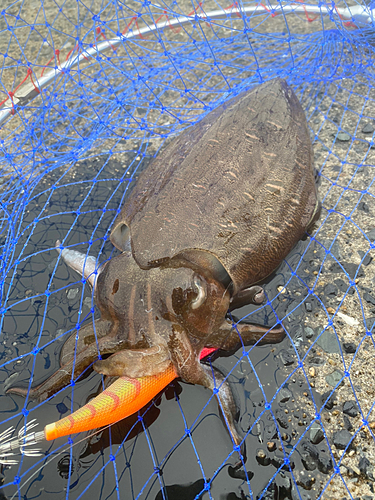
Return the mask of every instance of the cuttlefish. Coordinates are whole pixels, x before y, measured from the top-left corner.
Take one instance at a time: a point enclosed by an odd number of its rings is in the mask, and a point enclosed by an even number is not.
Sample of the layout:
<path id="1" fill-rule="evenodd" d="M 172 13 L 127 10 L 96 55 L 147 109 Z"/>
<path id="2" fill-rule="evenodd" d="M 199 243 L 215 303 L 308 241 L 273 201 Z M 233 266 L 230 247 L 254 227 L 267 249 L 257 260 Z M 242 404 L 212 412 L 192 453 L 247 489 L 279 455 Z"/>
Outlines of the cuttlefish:
<path id="1" fill-rule="evenodd" d="M 236 407 L 229 384 L 220 370 L 199 361 L 204 346 L 232 350 L 241 345 L 281 342 L 285 334 L 281 324 L 270 327 L 240 321 L 234 326 L 226 313 L 246 304 L 262 304 L 265 294 L 259 283 L 274 271 L 319 216 L 320 209 L 314 175 L 312 147 L 305 115 L 295 93 L 284 80 L 278 78 L 254 87 L 225 102 L 170 142 L 142 173 L 114 224 L 110 241 L 122 252 L 97 269 L 96 259 L 65 248 L 58 241 L 57 246 L 67 264 L 84 275 L 94 288 L 95 300 L 102 318 L 80 329 L 77 345 L 75 335 L 67 340 L 61 352 L 60 368 L 44 382 L 31 390 L 30 397 L 43 400 L 71 382 L 73 367 L 75 378 L 92 363 L 95 371 L 104 375 L 136 378 L 160 373 L 172 366 L 183 381 L 203 386 L 215 392 L 234 443 L 238 445 L 242 439 L 236 427 Z M 13 387 L 7 392 L 26 394 L 24 389 Z"/>

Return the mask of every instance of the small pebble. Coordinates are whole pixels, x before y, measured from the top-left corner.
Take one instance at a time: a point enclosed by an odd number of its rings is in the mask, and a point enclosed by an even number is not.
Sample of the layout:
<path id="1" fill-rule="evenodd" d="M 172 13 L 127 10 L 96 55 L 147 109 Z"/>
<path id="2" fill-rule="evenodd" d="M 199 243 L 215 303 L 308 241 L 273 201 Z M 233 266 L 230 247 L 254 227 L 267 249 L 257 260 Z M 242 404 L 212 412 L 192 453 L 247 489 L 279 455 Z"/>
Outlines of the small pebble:
<path id="1" fill-rule="evenodd" d="M 310 441 L 314 444 L 318 444 L 323 440 L 324 436 L 324 434 L 319 423 L 318 422 L 314 422 L 311 426 L 309 435 Z"/>
<path id="2" fill-rule="evenodd" d="M 353 446 L 352 441 L 352 434 L 346 430 L 342 430 L 333 434 L 333 443 L 339 451 L 340 450 L 345 450 L 349 444 L 350 442 L 350 444 L 349 448 Z"/>
<path id="3" fill-rule="evenodd" d="M 65 331 L 64 329 L 57 329 L 54 336 L 56 340 L 61 341 L 65 341 L 66 339 L 64 335 Z"/>
<path id="4" fill-rule="evenodd" d="M 347 431 L 352 431 L 354 428 L 349 418 L 345 415 L 343 417 L 344 425 Z"/>
<path id="5" fill-rule="evenodd" d="M 312 304 L 309 302 L 305 302 L 305 308 L 307 312 L 312 312 Z"/>
<path id="6" fill-rule="evenodd" d="M 364 202 L 360 202 L 358 206 L 358 209 L 364 211 L 365 213 L 369 213 L 369 208 L 368 204 Z"/>
<path id="7" fill-rule="evenodd" d="M 340 275 L 343 271 L 342 268 L 344 268 L 351 279 L 353 279 L 365 276 L 365 273 L 362 267 L 357 264 L 350 262 L 345 262 L 341 261 L 340 264 L 338 262 L 334 262 L 329 268 L 329 272 L 330 271 L 334 273 L 340 273 Z"/>
<path id="8" fill-rule="evenodd" d="M 305 326 L 307 327 L 304 327 L 305 336 L 308 340 L 309 339 L 313 338 L 314 334 L 314 330 L 312 328 Z"/>
<path id="9" fill-rule="evenodd" d="M 328 330 L 325 330 L 318 336 L 316 340 L 316 344 L 320 346 L 326 353 L 338 353 L 340 352 L 339 345 L 336 335 L 333 331 L 326 329 Z M 328 312 L 332 312 L 328 310 L 332 308 L 327 308 Z"/>
<path id="10" fill-rule="evenodd" d="M 358 466 L 361 473 L 365 475 L 367 474 L 367 470 L 370 466 L 371 464 L 369 460 L 366 457 L 362 456 L 359 461 Z"/>
<path id="11" fill-rule="evenodd" d="M 322 260 L 326 253 L 327 250 L 328 254 L 333 256 L 339 261 L 343 260 L 342 259 L 339 241 L 337 239 L 332 245 L 332 241 L 329 239 L 322 238 L 320 241 L 322 246 L 317 246 L 317 257 L 321 260 Z M 337 171 L 340 171 L 340 167 L 337 167 Z"/>
<path id="12" fill-rule="evenodd" d="M 366 293 L 363 294 L 364 301 L 365 300 L 367 301 L 365 302 L 371 303 L 369 304 L 375 305 L 375 298 L 370 294 L 366 292 Z"/>
<path id="13" fill-rule="evenodd" d="M 310 367 L 309 370 L 309 375 L 314 378 L 316 375 L 316 371 L 314 367 Z"/>
<path id="14" fill-rule="evenodd" d="M 374 133 L 374 127 L 372 123 L 368 123 L 363 127 L 362 132 L 362 133 L 366 134 L 370 134 Z"/>
<path id="15" fill-rule="evenodd" d="M 91 309 L 92 305 L 92 298 L 90 297 L 85 297 L 83 303 L 84 306 L 90 309 Z"/>
<path id="16" fill-rule="evenodd" d="M 344 342 L 343 345 L 344 351 L 348 354 L 354 354 L 356 351 L 356 344 L 353 342 Z"/>
<path id="17" fill-rule="evenodd" d="M 326 295 L 335 296 L 337 295 L 338 290 L 336 286 L 334 284 L 330 283 L 324 288 L 324 292 Z"/>
<path id="18" fill-rule="evenodd" d="M 285 414 L 281 409 L 277 409 L 275 412 L 275 416 L 277 421 L 282 428 L 287 429 L 289 425 L 288 422 L 287 416 Z"/>
<path id="19" fill-rule="evenodd" d="M 69 411 L 69 407 L 68 409 L 67 407 L 64 403 L 60 403 L 56 405 L 56 407 L 59 413 L 62 415 L 68 412 Z"/>
<path id="20" fill-rule="evenodd" d="M 360 472 L 359 468 L 354 465 L 352 465 L 352 469 L 354 473 L 358 476 L 362 475 L 361 474 L 361 470 Z"/>
<path id="21" fill-rule="evenodd" d="M 293 396 L 290 390 L 289 390 L 285 388 L 281 388 L 278 393 L 277 397 L 276 398 L 279 403 L 285 403 L 289 401 L 292 397 Z"/>
<path id="22" fill-rule="evenodd" d="M 367 266 L 371 263 L 373 259 L 369 253 L 368 252 L 364 258 L 365 252 L 359 250 L 358 253 L 361 259 L 364 257 L 362 264 L 362 265 Z"/>
<path id="23" fill-rule="evenodd" d="M 358 407 L 356 401 L 352 400 L 350 401 L 346 401 L 343 405 L 343 413 L 351 417 L 354 417 L 358 415 Z"/>
<path id="24" fill-rule="evenodd" d="M 289 471 L 289 467 L 292 469 L 296 468 L 295 467 L 295 463 L 290 457 L 289 461 L 290 459 L 289 465 L 285 465 L 285 458 L 283 454 L 283 453 L 276 452 L 271 461 L 272 464 L 275 468 L 284 470 Z"/>
<path id="25" fill-rule="evenodd" d="M 270 451 L 274 451 L 276 448 L 276 443 L 271 441 L 267 442 L 267 449 Z"/>
<path id="26" fill-rule="evenodd" d="M 294 331 L 293 340 L 294 346 L 298 349 L 303 343 L 303 330 L 301 325 L 298 325 L 296 329 Z"/>
<path id="27" fill-rule="evenodd" d="M 324 358 L 316 355 L 314 356 L 313 356 L 308 360 L 310 364 L 319 366 L 325 364 L 325 362 Z"/>
<path id="28" fill-rule="evenodd" d="M 366 236 L 368 237 L 371 242 L 375 240 L 375 228 L 371 229 L 370 231 L 366 232 Z"/>
<path id="29" fill-rule="evenodd" d="M 337 387 L 335 386 L 341 382 L 342 384 L 343 382 L 343 377 L 344 377 L 343 373 L 339 370 L 334 370 L 334 371 L 326 376 L 325 379 L 328 385 L 332 386 L 333 387 Z"/>
<path id="30" fill-rule="evenodd" d="M 308 452 L 301 452 L 300 455 L 302 464 L 307 471 L 312 471 L 316 469 L 317 467 L 316 461 L 314 459 Z"/>
<path id="31" fill-rule="evenodd" d="M 298 477 L 297 482 L 298 486 L 299 485 L 306 490 L 311 490 L 312 487 L 315 481 L 315 478 L 308 475 L 302 471 L 301 472 Z"/>
<path id="32" fill-rule="evenodd" d="M 68 300 L 72 300 L 75 299 L 75 298 L 79 292 L 79 289 L 77 288 L 74 289 L 72 288 L 68 290 L 67 295 Z"/>
<path id="33" fill-rule="evenodd" d="M 269 458 L 264 450 L 260 449 L 258 449 L 256 453 L 256 459 L 259 464 L 264 466 L 268 466 L 271 462 L 270 458 Z"/>
<path id="34" fill-rule="evenodd" d="M 330 454 L 325 453 L 321 452 L 318 457 L 317 463 L 318 467 L 318 470 L 324 474 L 329 474 L 330 472 L 333 468 L 333 463 Z"/>
<path id="35" fill-rule="evenodd" d="M 337 134 L 337 139 L 342 142 L 348 142 L 351 138 L 350 134 L 349 134 L 345 132 L 341 132 Z"/>
<path id="36" fill-rule="evenodd" d="M 341 465 L 340 468 L 340 473 L 341 475 L 345 475 L 347 473 L 347 469 L 346 467 Z"/>
<path id="37" fill-rule="evenodd" d="M 367 266 L 371 263 L 373 259 L 372 258 L 368 253 L 365 258 L 364 257 L 362 264 L 366 266 Z"/>
<path id="38" fill-rule="evenodd" d="M 351 287 L 348 286 L 348 282 L 346 282 L 343 280 L 339 278 L 335 280 L 334 281 L 334 282 L 339 289 L 341 291 L 346 294 L 352 295 L 355 291 L 354 287 L 351 286 Z"/>
<path id="39" fill-rule="evenodd" d="M 280 358 L 282 362 L 285 366 L 288 366 L 294 363 L 295 361 L 295 353 L 285 349 L 282 349 L 279 354 Z"/>
<path id="40" fill-rule="evenodd" d="M 354 475 L 354 471 L 349 467 L 347 467 L 347 474 L 349 477 L 353 477 Z"/>
<path id="41" fill-rule="evenodd" d="M 331 410 L 333 407 L 334 394 L 331 395 L 331 391 L 327 391 L 321 395 L 321 400 L 322 406 L 324 403 L 324 407 L 329 410 Z M 328 400 L 326 399 L 329 398 Z"/>

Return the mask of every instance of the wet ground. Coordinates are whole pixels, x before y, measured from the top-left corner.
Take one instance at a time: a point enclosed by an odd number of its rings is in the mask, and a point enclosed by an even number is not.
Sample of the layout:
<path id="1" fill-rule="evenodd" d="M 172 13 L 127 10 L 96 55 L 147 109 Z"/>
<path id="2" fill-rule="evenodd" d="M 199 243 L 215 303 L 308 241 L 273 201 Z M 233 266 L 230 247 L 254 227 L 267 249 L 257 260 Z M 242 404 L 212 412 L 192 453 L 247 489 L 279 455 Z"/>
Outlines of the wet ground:
<path id="1" fill-rule="evenodd" d="M 321 218 L 311 238 L 301 241 L 265 286 L 270 305 L 260 309 L 246 308 L 234 312 L 237 317 L 272 325 L 276 315 L 282 318 L 288 334 L 281 344 L 248 349 L 248 357 L 241 359 L 242 350 L 228 356 L 216 355 L 211 362 L 229 376 L 239 409 L 239 427 L 246 437 L 247 455 L 246 470 L 234 476 L 229 467 L 235 462 L 232 445 L 210 391 L 175 381 L 147 410 L 141 422 L 131 419 L 89 438 L 79 435 L 71 448 L 66 439 L 42 444 L 43 458 L 25 457 L 19 466 L 4 469 L 4 495 L 10 499 L 18 491 L 13 481 L 20 485 L 21 498 L 148 498 L 191 499 L 197 497 L 233 500 L 239 498 L 264 496 L 281 499 L 373 497 L 374 432 L 374 345 L 371 333 L 375 317 L 373 245 L 374 235 L 374 95 L 369 46 L 361 52 L 355 45 L 335 43 L 333 32 L 330 48 L 322 49 L 321 57 L 305 63 L 304 42 L 292 46 L 302 67 L 298 74 L 282 73 L 293 82 L 308 117 L 315 154 L 315 164 L 320 174 L 319 191 L 323 206 Z M 76 117 L 73 98 L 65 120 L 57 114 L 40 122 L 31 120 L 29 139 L 14 157 L 17 165 L 29 165 L 35 180 L 15 236 L 4 230 L 2 234 L 4 273 L 1 349 L 0 393 L 2 430 L 11 425 L 21 428 L 24 399 L 4 394 L 10 384 L 27 384 L 32 373 L 34 385 L 55 371 L 62 342 L 78 321 L 91 321 L 92 294 L 62 262 L 57 265 L 56 240 L 66 238 L 64 243 L 85 252 L 91 240 L 90 253 L 104 260 L 115 254 L 112 245 L 104 238 L 127 189 L 163 142 L 159 134 L 150 137 L 137 130 L 123 139 L 102 139 L 99 125 L 82 111 Z M 156 117 L 158 109 L 147 103 L 147 85 L 137 89 L 137 104 L 126 109 L 132 117 L 125 126 L 121 121 L 125 112 L 98 106 L 98 114 L 114 131 L 148 121 L 156 132 L 168 132 L 178 116 L 194 119 L 205 104 L 225 92 L 224 75 L 235 87 L 254 73 L 249 49 L 239 43 L 235 50 L 223 50 L 222 69 L 208 71 L 194 60 L 183 75 L 186 82 L 200 86 L 194 102 L 180 96 L 181 81 L 169 81 L 167 91 L 162 91 L 163 76 L 154 76 L 153 89 L 174 112 Z M 28 404 L 29 418 L 36 418 L 40 429 L 83 405 L 102 383 L 100 377 L 93 373 L 74 387 L 74 397 L 70 387 L 44 405 Z M 262 38 L 255 38 L 252 44 L 267 76 L 281 72 L 287 33 L 285 20 L 270 18 L 257 28 L 258 33 L 280 33 L 264 47 Z M 314 31 L 314 24 L 299 18 L 288 18 L 289 29 L 302 35 Z M 70 27 L 66 16 L 56 28 L 55 42 L 67 51 L 75 45 L 60 35 Z M 25 58 L 32 61 L 33 53 L 25 29 L 18 29 L 19 40 L 26 44 Z M 56 87 L 57 100 L 78 89 L 68 83 Z M 16 117 L 5 127 L 5 136 L 15 134 L 22 121 Z M 13 214 L 23 195 L 19 186 L 19 197 L 13 196 L 6 208 Z M 74 144 L 86 159 L 76 161 L 67 154 Z M 12 64 L 2 75 L 4 86 L 13 83 Z M 131 60 L 143 53 L 142 44 L 133 44 Z M 85 144 L 77 130 L 88 136 L 97 134 L 90 147 Z M 48 61 L 51 47 L 46 43 L 38 57 Z M 40 176 L 40 162 L 46 158 L 49 171 Z M 179 31 L 173 38 L 183 45 L 187 34 Z M 113 86 L 124 77 L 110 70 Z M 98 69 L 87 64 L 82 67 L 90 77 Z M 36 357 L 29 354 L 36 345 L 45 346 Z M 36 16 L 38 2 L 31 3 L 29 15 Z M 147 57 L 151 57 L 153 44 L 146 40 Z M 171 72 L 164 59 L 159 56 L 160 67 Z M 221 46 L 214 38 L 211 45 L 218 52 Z M 44 133 L 44 146 L 34 145 Z M 3 176 L 6 189 L 11 190 L 7 175 Z M 3 53 L 8 46 L 5 38 L 0 46 Z M 29 152 L 31 143 L 35 149 L 35 158 Z M 57 147 L 59 135 L 66 141 Z M 75 5 L 66 3 L 66 13 Z"/>

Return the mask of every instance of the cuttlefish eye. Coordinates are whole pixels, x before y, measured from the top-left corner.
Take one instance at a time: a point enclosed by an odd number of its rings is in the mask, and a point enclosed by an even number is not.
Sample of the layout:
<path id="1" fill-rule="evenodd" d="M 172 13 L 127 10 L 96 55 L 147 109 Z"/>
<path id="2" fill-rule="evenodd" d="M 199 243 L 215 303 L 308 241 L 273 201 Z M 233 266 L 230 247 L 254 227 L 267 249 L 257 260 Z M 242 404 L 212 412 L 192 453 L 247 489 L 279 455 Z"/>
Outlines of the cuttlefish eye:
<path id="1" fill-rule="evenodd" d="M 194 286 L 198 293 L 196 298 L 192 301 L 191 305 L 192 309 L 196 309 L 200 307 L 205 301 L 207 297 L 207 294 L 206 283 L 200 279 L 197 275 L 195 275 L 193 280 Z"/>

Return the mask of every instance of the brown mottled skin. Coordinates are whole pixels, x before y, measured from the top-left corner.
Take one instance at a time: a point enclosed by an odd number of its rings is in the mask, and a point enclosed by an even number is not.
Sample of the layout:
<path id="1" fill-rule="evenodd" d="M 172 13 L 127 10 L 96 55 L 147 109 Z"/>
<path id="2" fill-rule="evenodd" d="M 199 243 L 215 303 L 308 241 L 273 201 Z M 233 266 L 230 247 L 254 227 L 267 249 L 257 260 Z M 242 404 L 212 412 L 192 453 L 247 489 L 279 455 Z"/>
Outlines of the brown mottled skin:
<path id="1" fill-rule="evenodd" d="M 32 398 L 45 399 L 70 382 L 74 363 L 74 378 L 95 361 L 94 369 L 103 375 L 137 377 L 159 373 L 172 363 L 180 377 L 185 381 L 212 389 L 221 386 L 217 395 L 233 440 L 238 445 L 242 440 L 235 426 L 236 410 L 230 388 L 219 371 L 201 363 L 199 357 L 202 347 L 209 346 L 230 350 L 241 344 L 279 342 L 285 336 L 282 326 L 270 328 L 239 322 L 235 329 L 226 317 L 227 312 L 247 303 L 261 303 L 264 297 L 262 289 L 255 284 L 274 271 L 320 213 L 314 177 L 312 148 L 305 116 L 297 97 L 284 80 L 275 79 L 241 94 L 215 109 L 202 120 L 182 133 L 165 148 L 142 174 L 118 217 L 110 239 L 123 253 L 102 266 L 95 287 L 95 299 L 101 313 L 101 319 L 81 329 L 75 355 L 75 335 L 69 338 L 62 349 L 59 370 L 29 394 Z M 79 253 L 64 249 L 61 253 L 65 261 L 88 278 L 94 268 L 76 262 Z M 14 387 L 7 391 L 24 395 L 27 391 Z M 112 354 L 107 359 L 97 361 L 98 349 L 101 355 Z"/>

